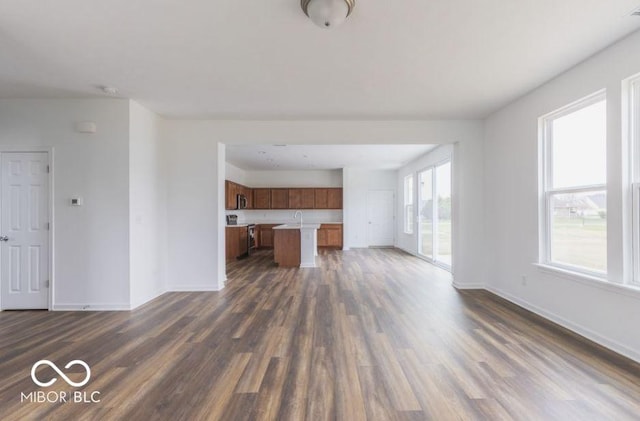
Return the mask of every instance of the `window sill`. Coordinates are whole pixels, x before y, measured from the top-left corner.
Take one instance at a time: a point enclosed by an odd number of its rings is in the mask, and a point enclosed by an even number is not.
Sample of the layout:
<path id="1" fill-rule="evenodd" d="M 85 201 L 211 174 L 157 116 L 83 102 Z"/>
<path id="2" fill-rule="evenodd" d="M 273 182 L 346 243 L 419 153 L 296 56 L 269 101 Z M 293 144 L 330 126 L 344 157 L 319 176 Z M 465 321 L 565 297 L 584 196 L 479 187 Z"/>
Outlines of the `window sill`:
<path id="1" fill-rule="evenodd" d="M 638 299 L 640 299 L 640 286 L 628 285 L 611 282 L 605 279 L 553 266 L 539 263 L 534 263 L 533 265 L 538 268 L 539 271 L 561 277 L 575 282 L 605 290 Z"/>

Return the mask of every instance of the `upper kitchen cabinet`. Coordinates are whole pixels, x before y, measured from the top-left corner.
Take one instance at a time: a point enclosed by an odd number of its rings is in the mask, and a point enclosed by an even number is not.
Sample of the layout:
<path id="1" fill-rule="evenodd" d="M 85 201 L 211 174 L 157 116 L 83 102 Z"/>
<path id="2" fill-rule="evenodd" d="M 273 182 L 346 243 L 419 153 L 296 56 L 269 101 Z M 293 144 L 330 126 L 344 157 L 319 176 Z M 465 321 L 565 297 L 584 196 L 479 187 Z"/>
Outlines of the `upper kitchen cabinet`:
<path id="1" fill-rule="evenodd" d="M 342 209 L 342 188 L 315 188 L 315 199 L 314 204 L 316 209 Z"/>
<path id="2" fill-rule="evenodd" d="M 328 209 L 342 209 L 343 205 L 342 202 L 343 192 L 343 188 L 328 188 Z"/>
<path id="3" fill-rule="evenodd" d="M 289 188 L 289 209 L 313 209 L 315 205 L 315 189 L 311 188 Z"/>
<path id="4" fill-rule="evenodd" d="M 232 210 L 237 208 L 237 195 L 238 193 L 237 188 L 237 184 L 228 180 L 225 180 L 225 209 Z"/>
<path id="5" fill-rule="evenodd" d="M 289 204 L 289 189 L 285 189 L 279 188 L 281 189 L 271 189 L 271 209 L 290 209 Z"/>
<path id="6" fill-rule="evenodd" d="M 267 188 L 253 188 L 253 209 L 271 209 L 271 189 Z"/>
<path id="7" fill-rule="evenodd" d="M 225 209 L 229 210 L 233 210 L 238 209 L 238 195 L 242 195 L 246 197 L 247 202 L 246 204 L 246 208 L 251 209 L 252 207 L 252 189 L 248 187 L 239 184 L 225 179 Z"/>

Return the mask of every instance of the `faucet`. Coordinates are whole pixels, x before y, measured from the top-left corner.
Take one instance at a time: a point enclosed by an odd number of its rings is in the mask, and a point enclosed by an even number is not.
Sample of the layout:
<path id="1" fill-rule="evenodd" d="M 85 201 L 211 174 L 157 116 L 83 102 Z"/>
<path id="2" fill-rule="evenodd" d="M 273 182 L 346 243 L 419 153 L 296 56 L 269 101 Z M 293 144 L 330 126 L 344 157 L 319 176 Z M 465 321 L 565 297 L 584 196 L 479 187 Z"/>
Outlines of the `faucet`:
<path id="1" fill-rule="evenodd" d="M 296 210 L 294 214 L 294 222 L 297 218 L 298 214 L 300 215 L 300 225 L 302 228 L 303 220 L 303 215 L 301 210 Z"/>

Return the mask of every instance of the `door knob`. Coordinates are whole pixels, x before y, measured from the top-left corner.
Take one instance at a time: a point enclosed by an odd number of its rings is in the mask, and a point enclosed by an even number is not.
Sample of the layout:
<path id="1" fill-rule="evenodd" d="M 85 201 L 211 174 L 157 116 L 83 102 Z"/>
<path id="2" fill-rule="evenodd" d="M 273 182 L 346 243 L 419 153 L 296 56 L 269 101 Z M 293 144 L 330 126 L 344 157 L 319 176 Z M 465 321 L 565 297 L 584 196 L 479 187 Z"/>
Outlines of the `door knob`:
<path id="1" fill-rule="evenodd" d="M 5 241 L 5 242 L 9 240 L 9 237 L 7 236 L 0 236 L 0 241 Z"/>

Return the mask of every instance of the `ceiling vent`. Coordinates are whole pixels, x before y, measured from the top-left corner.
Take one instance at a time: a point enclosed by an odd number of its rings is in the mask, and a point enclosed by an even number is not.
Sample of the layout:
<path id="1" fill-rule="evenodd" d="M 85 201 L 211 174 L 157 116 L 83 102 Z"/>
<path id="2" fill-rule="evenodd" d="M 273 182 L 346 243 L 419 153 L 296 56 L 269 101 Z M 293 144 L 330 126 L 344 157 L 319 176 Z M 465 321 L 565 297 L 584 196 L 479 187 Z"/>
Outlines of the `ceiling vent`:
<path id="1" fill-rule="evenodd" d="M 640 8 L 637 8 L 637 9 L 631 12 L 631 16 L 640 16 Z"/>

